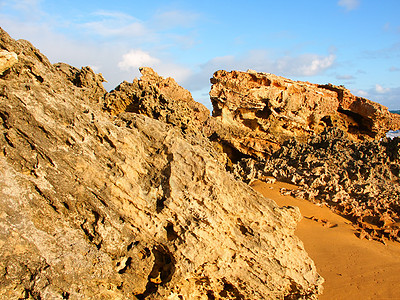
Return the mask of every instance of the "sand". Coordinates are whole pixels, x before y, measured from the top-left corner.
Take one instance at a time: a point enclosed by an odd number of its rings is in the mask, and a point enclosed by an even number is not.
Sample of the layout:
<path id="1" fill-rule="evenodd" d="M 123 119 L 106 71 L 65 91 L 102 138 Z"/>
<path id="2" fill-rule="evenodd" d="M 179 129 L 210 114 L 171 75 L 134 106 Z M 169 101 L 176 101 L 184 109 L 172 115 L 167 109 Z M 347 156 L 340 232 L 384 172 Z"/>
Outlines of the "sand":
<path id="1" fill-rule="evenodd" d="M 280 188 L 284 187 L 293 189 L 297 187 L 286 183 L 278 182 L 271 184 L 258 181 L 251 184 L 253 188 L 265 196 L 274 200 L 281 206 L 298 206 L 303 216 L 296 230 L 296 235 L 303 241 L 305 248 L 315 263 L 318 271 L 325 279 L 324 292 L 319 299 L 400 299 L 400 243 L 389 242 L 385 245 L 376 241 L 360 240 L 355 234 L 355 229 L 348 220 L 339 216 L 326 207 L 314 204 L 306 200 L 296 199 L 290 196 L 284 196 L 280 194 Z"/>

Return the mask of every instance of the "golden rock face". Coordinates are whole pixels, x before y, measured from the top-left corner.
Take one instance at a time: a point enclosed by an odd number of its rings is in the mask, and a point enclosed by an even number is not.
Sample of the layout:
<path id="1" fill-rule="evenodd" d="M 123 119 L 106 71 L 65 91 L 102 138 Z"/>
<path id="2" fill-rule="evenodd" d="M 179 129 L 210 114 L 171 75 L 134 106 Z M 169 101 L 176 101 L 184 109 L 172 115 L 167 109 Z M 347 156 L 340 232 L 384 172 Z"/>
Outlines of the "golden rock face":
<path id="1" fill-rule="evenodd" d="M 210 94 L 214 109 L 213 116 L 224 124 L 224 128 L 220 134 L 221 140 L 233 145 L 238 145 L 238 150 L 245 154 L 252 156 L 264 157 L 280 147 L 283 141 L 293 137 L 304 140 L 314 134 L 318 134 L 328 127 L 336 127 L 345 132 L 349 138 L 359 141 L 364 140 L 377 140 L 384 136 L 389 130 L 396 130 L 400 128 L 400 117 L 387 111 L 386 107 L 372 101 L 352 95 L 348 90 L 342 87 L 331 85 L 319 85 L 306 82 L 295 81 L 267 73 L 258 73 L 254 71 L 243 72 L 237 71 L 217 71 L 211 79 L 212 86 Z M 227 127 L 232 134 L 226 134 Z M 247 143 L 250 136 L 253 143 Z"/>
<path id="2" fill-rule="evenodd" d="M 201 299 L 225 297 L 251 299 L 297 297 L 316 298 L 321 291 L 323 281 L 294 231 L 300 216 L 296 209 L 278 207 L 272 200 L 264 198 L 226 171 L 218 153 L 199 126 L 208 121 L 201 106 L 190 102 L 188 94 L 176 87 L 173 81 L 160 79 L 155 74 L 131 84 L 135 87 L 143 86 L 140 95 L 128 84 L 123 84 L 113 93 L 106 93 L 101 84 L 104 79 L 89 68 L 78 69 L 64 64 L 52 65 L 43 54 L 26 41 L 15 41 L 0 29 L 0 47 L 18 55 L 18 62 L 0 76 L 0 268 L 0 298 L 11 299 L 25 298 L 116 299 L 148 298 L 155 299 Z M 177 88 L 180 100 L 170 99 Z"/>

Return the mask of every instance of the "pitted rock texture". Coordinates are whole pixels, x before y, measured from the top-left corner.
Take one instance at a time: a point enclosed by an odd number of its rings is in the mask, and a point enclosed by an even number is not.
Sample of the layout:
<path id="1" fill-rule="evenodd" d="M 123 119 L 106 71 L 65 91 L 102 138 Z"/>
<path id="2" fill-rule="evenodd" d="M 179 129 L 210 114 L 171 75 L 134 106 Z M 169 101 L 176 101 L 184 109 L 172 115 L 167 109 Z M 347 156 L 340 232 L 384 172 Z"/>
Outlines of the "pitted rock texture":
<path id="1" fill-rule="evenodd" d="M 329 129 L 303 143 L 293 139 L 288 141 L 266 161 L 246 159 L 235 165 L 235 172 L 237 176 L 248 182 L 257 178 L 262 179 L 266 176 L 272 176 L 277 179 L 298 185 L 300 189 L 283 191 L 286 194 L 316 202 L 324 203 L 340 214 L 351 220 L 358 228 L 358 234 L 360 238 L 375 239 L 383 242 L 388 239 L 400 242 L 400 138 L 389 139 L 385 138 L 380 141 L 366 141 L 358 143 L 347 139 L 342 131 L 335 129 Z"/>
<path id="2" fill-rule="evenodd" d="M 203 105 L 193 100 L 190 92 L 177 84 L 173 78 L 164 78 L 158 75 L 153 69 L 146 67 L 141 67 L 140 71 L 142 75 L 140 79 L 134 79 L 132 83 L 126 82 L 122 83 L 104 97 L 104 109 L 113 115 L 117 115 L 123 112 L 131 112 L 141 114 L 160 121 L 173 125 L 182 132 L 183 135 L 204 148 L 223 165 L 227 165 L 231 163 L 229 157 L 232 157 L 231 153 L 224 148 L 222 143 L 213 140 L 215 130 L 221 126 L 218 120 L 211 118 L 209 110 Z"/>
<path id="3" fill-rule="evenodd" d="M 245 72 L 235 71 L 229 72 L 220 70 L 214 73 L 210 95 L 213 106 L 213 116 L 224 125 L 215 132 L 219 140 L 231 146 L 245 155 L 264 158 L 280 148 L 283 142 L 293 137 L 304 142 L 309 136 L 320 133 L 326 128 L 333 127 L 338 128 L 345 132 L 348 138 L 356 141 L 371 140 L 377 140 L 383 137 L 387 131 L 400 129 L 400 116 L 390 113 L 386 107 L 366 99 L 352 95 L 347 89 L 329 84 L 325 85 L 319 85 L 306 82 L 294 81 L 271 74 L 252 71 Z"/>
<path id="4" fill-rule="evenodd" d="M 13 66 L 18 60 L 16 53 L 7 51 L 5 50 L 0 50 L 0 75 L 1 75 L 7 70 Z"/>
<path id="5" fill-rule="evenodd" d="M 178 85 L 172 77 L 164 78 L 159 76 L 152 68 L 144 67 L 139 69 L 143 76 L 139 79 L 134 79 L 132 83 L 124 82 L 122 83 L 112 91 L 105 96 L 105 109 L 113 114 L 118 114 L 122 112 L 133 112 L 143 114 L 155 119 L 180 127 L 183 130 L 198 130 L 202 131 L 202 127 L 210 115 L 209 110 L 203 105 L 193 100 L 190 92 Z"/>
<path id="6" fill-rule="evenodd" d="M 133 112 L 124 112 L 115 117 L 103 110 L 103 104 L 99 102 L 102 78 L 86 67 L 80 70 L 64 65 L 54 65 L 27 41 L 14 41 L 0 28 L 1 48 L 18 55 L 18 61 L 0 77 L 0 227 L 0 298 L 14 299 L 177 299 L 314 299 L 321 291 L 322 279 L 294 231 L 300 216 L 298 208 L 281 208 L 229 174 L 204 144 L 209 141 L 198 142 L 199 136 L 185 135 L 180 124 L 171 125 Z M 157 87 L 149 86 L 158 95 Z"/>
<path id="7" fill-rule="evenodd" d="M 82 67 L 80 70 L 74 67 L 68 65 L 64 63 L 58 63 L 54 65 L 54 66 L 59 73 L 76 86 L 81 88 L 83 90 L 87 90 L 87 96 L 91 102 L 99 103 L 103 104 L 104 97 L 107 92 L 101 83 L 106 82 L 106 81 L 101 74 L 97 74 L 89 67 Z"/>

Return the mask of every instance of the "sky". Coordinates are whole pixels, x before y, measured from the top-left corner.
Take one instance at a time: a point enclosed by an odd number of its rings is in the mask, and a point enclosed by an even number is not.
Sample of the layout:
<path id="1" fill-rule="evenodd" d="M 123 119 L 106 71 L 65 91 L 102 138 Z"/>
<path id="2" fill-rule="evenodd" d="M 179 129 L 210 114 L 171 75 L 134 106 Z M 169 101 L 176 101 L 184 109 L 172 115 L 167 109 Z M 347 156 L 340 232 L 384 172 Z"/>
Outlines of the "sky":
<path id="1" fill-rule="evenodd" d="M 191 92 L 195 100 L 212 109 L 208 94 L 211 86 L 209 79 L 216 70 L 253 70 L 270 73 L 296 80 L 308 81 L 313 83 L 343 85 L 354 94 L 380 103 L 392 110 L 400 109 L 400 0 L 334 0 L 228 1 L 210 0 L 194 1 L 163 1 L 149 0 L 145 1 L 63 0 L 0 0 L 0 26 L 14 38 L 28 40 L 54 63 L 64 62 L 76 67 L 89 66 L 97 72 L 102 74 L 108 82 L 104 84 L 107 90 L 111 90 L 124 80 L 130 82 L 141 74 L 137 70 L 141 66 L 150 66 L 163 77 L 173 77 L 178 83 Z"/>

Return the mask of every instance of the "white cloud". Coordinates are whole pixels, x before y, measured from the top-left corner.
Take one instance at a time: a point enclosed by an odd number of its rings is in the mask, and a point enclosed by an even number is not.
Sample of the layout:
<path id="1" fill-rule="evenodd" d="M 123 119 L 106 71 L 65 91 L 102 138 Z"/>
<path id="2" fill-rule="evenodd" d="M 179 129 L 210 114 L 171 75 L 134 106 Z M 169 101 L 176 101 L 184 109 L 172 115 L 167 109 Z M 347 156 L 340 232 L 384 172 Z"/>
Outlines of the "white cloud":
<path id="1" fill-rule="evenodd" d="M 52 63 L 64 62 L 78 68 L 89 65 L 97 72 L 101 72 L 107 81 L 104 85 L 108 90 L 114 88 L 124 80 L 130 80 L 141 75 L 137 69 L 141 66 L 150 66 L 163 77 L 172 77 L 180 84 L 193 73 L 189 68 L 176 62 L 173 57 L 166 57 L 167 51 L 170 46 L 165 43 L 158 47 L 161 40 L 157 32 L 150 34 L 151 30 L 146 27 L 146 23 L 124 13 L 108 11 L 97 11 L 91 15 L 92 19 L 83 23 L 65 23 L 63 29 L 65 33 L 57 32 L 57 28 L 61 25 L 59 19 L 56 23 L 49 15 L 45 15 L 41 22 L 32 19 L 21 18 L 21 19 L 0 13 L 1 26 L 15 39 L 23 38 L 30 41 L 45 55 L 49 58 Z M 76 31 L 76 29 L 80 29 L 80 35 L 68 33 Z M 29 1 L 33 5 L 39 5 L 39 1 Z M 179 34 L 174 37 L 179 38 Z M 154 50 L 149 51 L 149 47 Z M 175 42 L 172 46 L 176 46 Z"/>
<path id="2" fill-rule="evenodd" d="M 354 93 L 354 95 L 366 98 L 369 97 L 369 93 L 367 91 L 363 90 L 356 90 L 352 93 Z"/>
<path id="3" fill-rule="evenodd" d="M 229 55 L 212 59 L 202 66 L 202 68 L 210 69 L 211 66 L 215 71 L 222 68 L 240 70 L 254 69 L 258 71 L 275 73 L 284 76 L 313 76 L 318 74 L 333 66 L 336 56 L 332 54 L 325 56 L 314 54 L 304 54 L 296 56 L 286 56 L 275 59 L 266 51 L 258 50 L 260 51 L 252 51 L 242 56 L 238 57 Z"/>
<path id="4" fill-rule="evenodd" d="M 192 71 L 188 68 L 184 66 L 173 63 L 167 63 L 161 62 L 163 63 L 158 64 L 155 70 L 160 76 L 167 77 L 172 77 L 177 83 L 182 85 L 182 83 L 186 80 L 192 75 Z"/>
<path id="5" fill-rule="evenodd" d="M 386 88 L 379 84 L 376 84 L 375 86 L 368 89 L 360 90 L 352 90 L 351 92 L 355 95 L 363 97 L 379 103 L 387 107 L 391 110 L 400 110 L 400 87 L 396 87 Z"/>
<path id="6" fill-rule="evenodd" d="M 338 5 L 343 7 L 348 11 L 354 10 L 354 9 L 358 8 L 360 4 L 360 0 L 339 0 L 338 3 Z"/>
<path id="7" fill-rule="evenodd" d="M 156 58 L 151 56 L 149 53 L 144 51 L 140 49 L 132 49 L 127 53 L 122 56 L 122 60 L 118 63 L 118 66 L 121 70 L 128 71 L 132 69 L 136 70 L 140 67 L 144 67 L 146 66 L 151 67 L 155 65 L 160 62 L 160 60 Z"/>
<path id="8" fill-rule="evenodd" d="M 10 1 L 10 2 L 14 9 L 15 9 L 26 12 L 32 12 L 32 9 L 36 11 L 39 9 L 39 6 L 42 1 L 40 0 L 12 0 L 14 1 Z"/>
<path id="9" fill-rule="evenodd" d="M 376 50 L 368 50 L 364 51 L 364 54 L 366 58 L 371 59 L 369 58 L 378 59 L 384 58 L 387 59 L 396 59 L 400 58 L 400 42 L 397 41 L 389 46 Z"/>
<path id="10" fill-rule="evenodd" d="M 92 13 L 93 16 L 106 17 L 115 19 L 120 20 L 125 20 L 131 22 L 132 20 L 136 20 L 135 18 L 130 15 L 126 14 L 122 12 L 116 11 L 99 10 Z"/>
<path id="11" fill-rule="evenodd" d="M 254 50 L 239 56 L 228 55 L 214 58 L 200 65 L 198 71 L 194 73 L 183 82 L 184 87 L 192 91 L 200 90 L 210 85 L 209 80 L 212 75 L 215 71 L 223 69 L 228 71 L 235 70 L 245 71 L 251 69 L 261 72 L 273 73 L 285 77 L 302 77 L 318 75 L 324 72 L 328 69 L 334 66 L 336 58 L 335 54 L 329 54 L 325 56 L 314 54 L 304 54 L 296 56 L 289 56 L 274 58 L 270 52 L 263 50 Z"/>
<path id="12" fill-rule="evenodd" d="M 169 47 L 174 47 L 179 46 L 180 48 L 185 50 L 193 48 L 198 42 L 194 36 L 195 35 L 186 34 L 188 35 L 181 35 L 173 34 L 169 35 L 168 35 L 170 42 L 169 44 L 165 44 Z"/>
<path id="13" fill-rule="evenodd" d="M 239 63 L 240 59 L 241 58 L 237 59 L 235 56 L 231 55 L 227 55 L 225 56 L 215 57 L 207 62 L 201 66 L 204 69 L 208 69 L 213 68 L 215 72 L 216 71 L 223 68 L 228 69 Z M 242 67 L 238 65 L 239 70 Z"/>
<path id="14" fill-rule="evenodd" d="M 318 74 L 329 68 L 334 64 L 336 57 L 333 53 L 327 56 L 323 56 L 314 54 L 304 54 L 296 57 L 286 57 L 282 58 L 277 61 L 277 68 L 280 73 L 293 75 L 298 76 L 313 76 Z"/>
<path id="15" fill-rule="evenodd" d="M 123 26 L 116 26 L 110 22 L 106 22 L 102 21 L 100 22 L 90 22 L 82 25 L 87 29 L 99 35 L 107 37 L 108 36 L 141 36 L 145 34 L 146 28 L 142 24 L 138 23 L 133 23 Z"/>
<path id="16" fill-rule="evenodd" d="M 192 73 L 190 69 L 184 66 L 171 62 L 167 60 L 162 60 L 151 55 L 147 52 L 140 49 L 133 49 L 126 53 L 122 56 L 122 60 L 118 64 L 118 66 L 122 71 L 131 72 L 129 73 L 135 77 L 141 76 L 138 70 L 141 67 L 152 67 L 160 76 L 167 77 L 171 77 L 175 79 L 178 83 L 184 82 Z"/>
<path id="17" fill-rule="evenodd" d="M 376 84 L 375 87 L 375 91 L 380 94 L 388 93 L 390 92 L 390 88 L 385 88 L 379 84 Z"/>
<path id="18" fill-rule="evenodd" d="M 388 107 L 389 109 L 394 110 L 399 110 L 400 108 L 400 87 L 383 88 L 377 88 L 378 84 L 375 88 L 370 89 L 370 99 L 374 101 L 378 102 Z"/>
<path id="19" fill-rule="evenodd" d="M 149 29 L 139 20 L 129 15 L 120 12 L 100 11 L 95 12 L 91 16 L 95 19 L 92 21 L 83 23 L 77 26 L 84 29 L 85 29 L 94 34 L 105 37 L 142 37 L 150 34 Z"/>
<path id="20" fill-rule="evenodd" d="M 12 12 L 12 15 L 20 17 L 25 19 L 30 21 L 28 22 L 38 21 L 47 14 L 41 9 L 42 0 L 10 0 L 8 1 L 0 1 L 0 8 L 4 11 L 9 10 L 7 11 Z M 3 17 L 1 20 L 3 21 Z"/>

